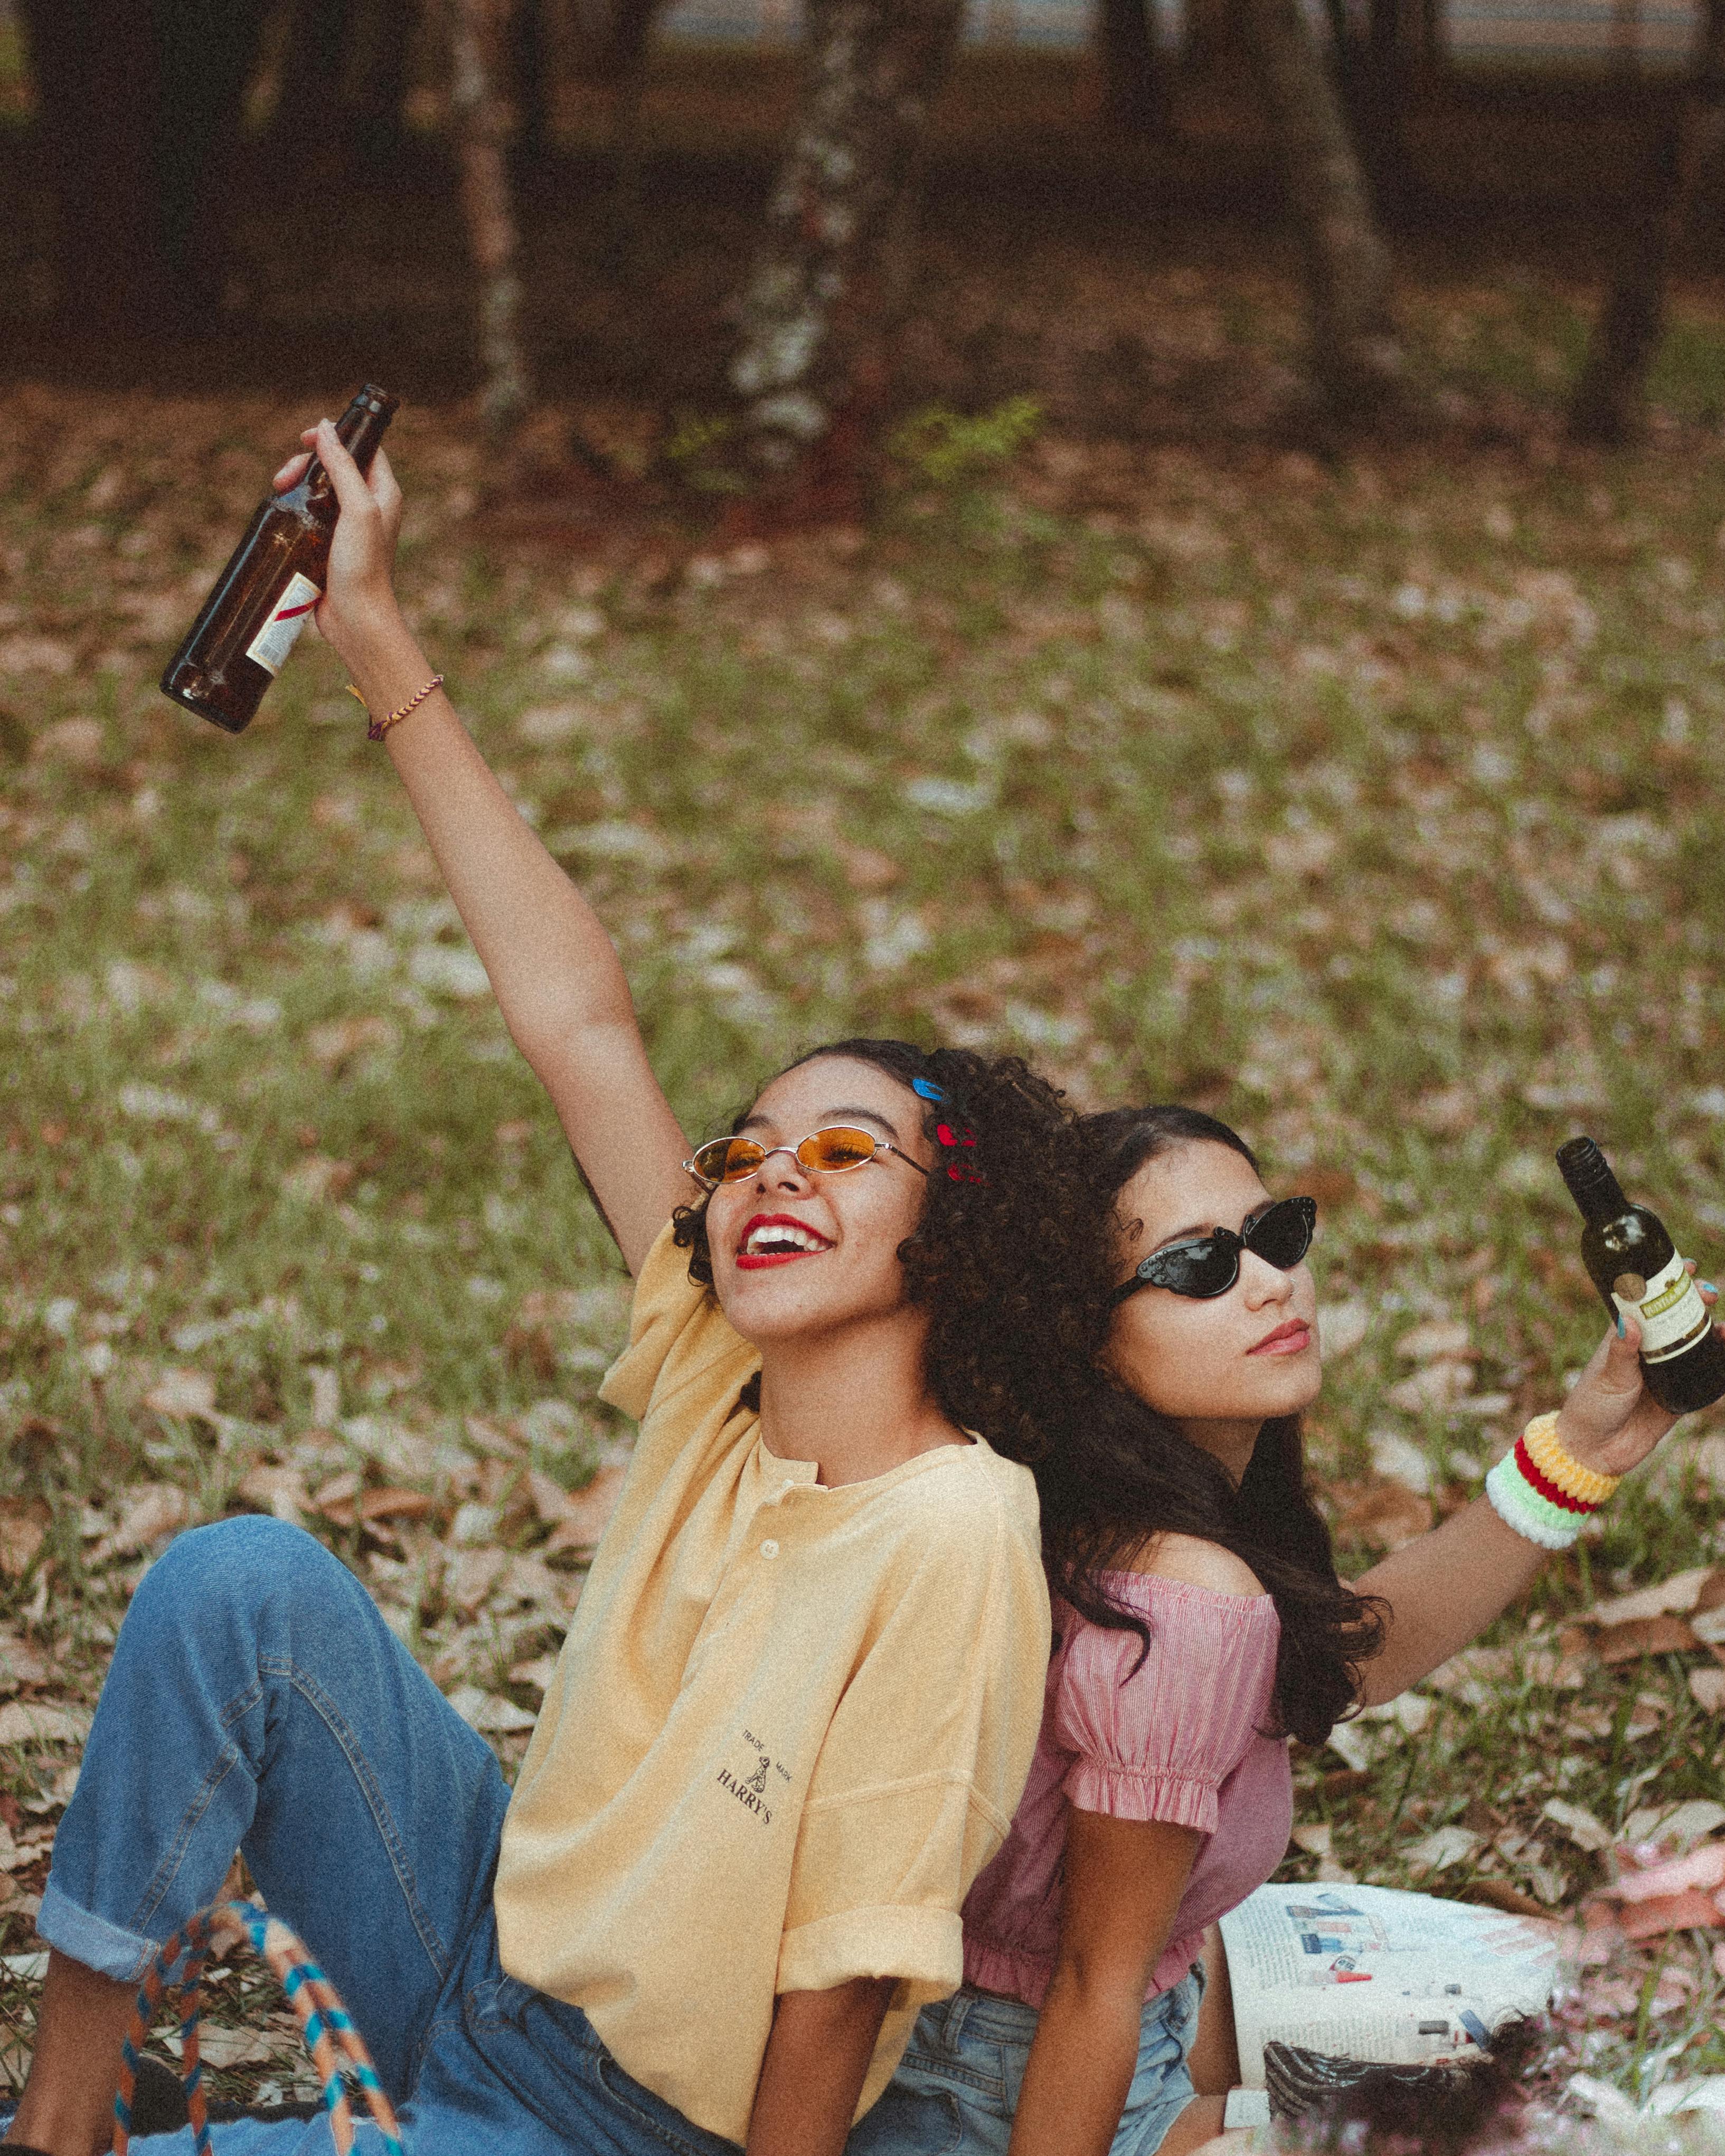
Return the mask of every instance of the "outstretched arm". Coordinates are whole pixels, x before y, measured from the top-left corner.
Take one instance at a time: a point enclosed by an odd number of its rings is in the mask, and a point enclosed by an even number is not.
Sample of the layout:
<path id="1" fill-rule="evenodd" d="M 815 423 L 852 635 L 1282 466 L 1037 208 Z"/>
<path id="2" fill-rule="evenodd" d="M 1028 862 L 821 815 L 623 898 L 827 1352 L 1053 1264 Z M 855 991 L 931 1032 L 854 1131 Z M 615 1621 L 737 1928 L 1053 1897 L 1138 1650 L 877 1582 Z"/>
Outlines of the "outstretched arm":
<path id="1" fill-rule="evenodd" d="M 440 690 L 387 733 L 387 747 L 495 991 L 510 1033 L 547 1091 L 594 1197 L 632 1273 L 690 1186 L 680 1167 L 688 1147 L 649 1065 L 626 980 L 605 927 L 514 807 Z M 347 665 L 371 712 L 382 716 L 414 696 L 434 673 L 402 616 L 392 583 L 402 495 L 382 451 L 363 476 L 326 420 L 305 436 L 331 475 L 341 507 L 317 625 Z M 304 467 L 297 458 L 278 475 L 277 485 L 293 484 Z"/>
<path id="2" fill-rule="evenodd" d="M 1548 1553 L 1505 1524 L 1483 1494 L 1433 1531 L 1409 1543 L 1351 1583 L 1358 1592 L 1381 1596 L 1390 1605 L 1385 1646 L 1363 1671 L 1362 1703 L 1373 1705 L 1391 1699 L 1470 1642 L 1530 1585 Z M 1557 1436 L 1574 1460 L 1608 1475 L 1621 1476 L 1641 1463 L 1673 1426 L 1676 1418 L 1659 1407 L 1645 1389 L 1639 1362 L 1640 1328 L 1631 1319 L 1623 1337 L 1608 1333 L 1559 1412 Z M 1710 1305 L 1717 1300 L 1715 1291 L 1704 1286 L 1702 1296 Z"/>

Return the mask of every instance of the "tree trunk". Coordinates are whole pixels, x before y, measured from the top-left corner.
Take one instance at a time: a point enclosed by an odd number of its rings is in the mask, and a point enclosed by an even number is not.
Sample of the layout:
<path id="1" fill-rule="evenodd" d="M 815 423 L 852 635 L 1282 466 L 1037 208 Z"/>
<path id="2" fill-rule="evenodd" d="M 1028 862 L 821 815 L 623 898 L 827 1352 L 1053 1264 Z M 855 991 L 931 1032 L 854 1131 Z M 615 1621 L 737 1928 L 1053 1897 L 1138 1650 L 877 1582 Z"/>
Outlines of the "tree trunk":
<path id="1" fill-rule="evenodd" d="M 91 341 L 121 340 L 149 327 L 203 328 L 222 299 L 228 225 L 223 178 L 238 130 L 262 23 L 259 0 L 177 0 L 152 10 L 130 0 L 24 0 L 22 10 L 39 104 L 37 134 L 56 212 L 59 297 L 62 313 Z"/>
<path id="2" fill-rule="evenodd" d="M 1619 444 L 1634 435 L 1644 416 L 1646 382 L 1663 334 L 1665 289 L 1669 261 L 1701 172 L 1717 154 L 1725 130 L 1725 0 L 1707 0 L 1687 85 L 1656 126 L 1636 201 L 1622 223 L 1616 270 L 1590 341 L 1586 363 L 1572 398 L 1567 430 L 1577 443 Z"/>
<path id="3" fill-rule="evenodd" d="M 451 66 L 451 115 L 460 167 L 463 209 L 479 291 L 479 341 L 483 374 L 481 410 L 488 433 L 500 443 L 511 433 L 531 402 L 529 377 L 520 333 L 521 285 L 519 271 L 519 235 L 506 156 L 507 120 L 497 86 L 500 59 L 506 47 L 511 0 L 444 0 Z"/>
<path id="4" fill-rule="evenodd" d="M 727 372 L 743 407 L 743 449 L 754 472 L 768 479 L 788 480 L 847 409 L 855 412 L 883 392 L 894 234 L 901 233 L 930 105 L 949 68 L 962 22 L 962 0 L 809 0 L 806 30 L 809 51 L 798 118 L 768 209 L 765 238 L 737 304 L 740 335 Z"/>
<path id="5" fill-rule="evenodd" d="M 1296 0 L 1240 0 L 1243 28 L 1268 110 L 1283 167 L 1284 181 L 1306 252 L 1312 372 L 1317 387 L 1333 409 L 1358 411 L 1379 405 L 1399 392 L 1403 357 L 1389 305 L 1389 257 L 1374 223 L 1367 186 L 1334 86 Z"/>
<path id="6" fill-rule="evenodd" d="M 1098 28 L 1099 57 L 1104 89 L 1104 106 L 1110 125 L 1123 134 L 1143 138 L 1158 133 L 1165 115 L 1163 82 L 1150 23 L 1150 0 L 1100 0 Z"/>

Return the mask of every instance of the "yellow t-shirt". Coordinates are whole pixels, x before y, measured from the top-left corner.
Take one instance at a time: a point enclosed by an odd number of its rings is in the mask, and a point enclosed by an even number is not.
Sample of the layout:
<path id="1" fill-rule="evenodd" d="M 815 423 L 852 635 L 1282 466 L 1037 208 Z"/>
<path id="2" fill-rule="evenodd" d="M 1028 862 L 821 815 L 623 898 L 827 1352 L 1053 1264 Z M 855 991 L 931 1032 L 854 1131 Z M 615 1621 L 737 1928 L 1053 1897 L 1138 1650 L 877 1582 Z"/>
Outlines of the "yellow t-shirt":
<path id="1" fill-rule="evenodd" d="M 861 1975 L 899 1978 L 863 2090 L 859 2116 L 891 2078 L 920 2006 L 956 1989 L 963 1974 L 959 1909 L 973 1878 L 1004 1840 L 1035 1748 L 1049 1650 L 1050 1621 L 1032 1477 L 980 1442 L 937 1447 L 873 1480 L 828 1489 L 811 1463 L 769 1455 L 737 1394 L 759 1360 L 688 1273 L 668 1229 L 656 1242 L 637 1284 L 630 1346 L 607 1376 L 601 1395 L 642 1421 L 623 1497 L 600 1546 L 521 1772 L 504 1830 L 495 1895 L 502 1964 L 510 1975 L 582 2008 L 624 2069 L 709 2132 L 744 2141 L 778 1991 L 827 1989 Z"/>

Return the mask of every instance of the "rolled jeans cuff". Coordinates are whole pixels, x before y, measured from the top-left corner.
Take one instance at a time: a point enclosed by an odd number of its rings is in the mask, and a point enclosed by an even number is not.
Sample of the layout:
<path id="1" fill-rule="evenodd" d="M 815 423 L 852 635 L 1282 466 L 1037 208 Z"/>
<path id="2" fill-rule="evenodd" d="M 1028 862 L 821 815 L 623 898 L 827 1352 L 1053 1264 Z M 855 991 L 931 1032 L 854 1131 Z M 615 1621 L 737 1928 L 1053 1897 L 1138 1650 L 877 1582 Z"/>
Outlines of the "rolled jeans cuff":
<path id="1" fill-rule="evenodd" d="M 51 1947 L 97 1973 L 121 1982 L 140 1983 L 164 1942 L 127 1931 L 76 1905 L 49 1876 L 34 1928 Z"/>

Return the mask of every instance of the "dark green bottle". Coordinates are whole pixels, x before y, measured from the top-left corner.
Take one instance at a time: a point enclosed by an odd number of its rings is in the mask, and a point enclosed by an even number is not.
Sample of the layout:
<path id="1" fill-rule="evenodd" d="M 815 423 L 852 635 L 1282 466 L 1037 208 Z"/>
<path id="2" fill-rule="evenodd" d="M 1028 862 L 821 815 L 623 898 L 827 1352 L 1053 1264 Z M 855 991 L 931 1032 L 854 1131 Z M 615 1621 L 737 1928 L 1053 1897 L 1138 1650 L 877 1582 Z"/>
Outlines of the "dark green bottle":
<path id="1" fill-rule="evenodd" d="M 1699 1409 L 1725 1394 L 1725 1343 L 1661 1220 L 1648 1209 L 1629 1202 L 1599 1146 L 1588 1137 L 1576 1137 L 1559 1147 L 1555 1158 L 1584 1219 L 1581 1255 L 1613 1318 L 1635 1317 L 1642 1331 L 1641 1365 L 1647 1389 L 1663 1408 L 1679 1414 Z"/>

